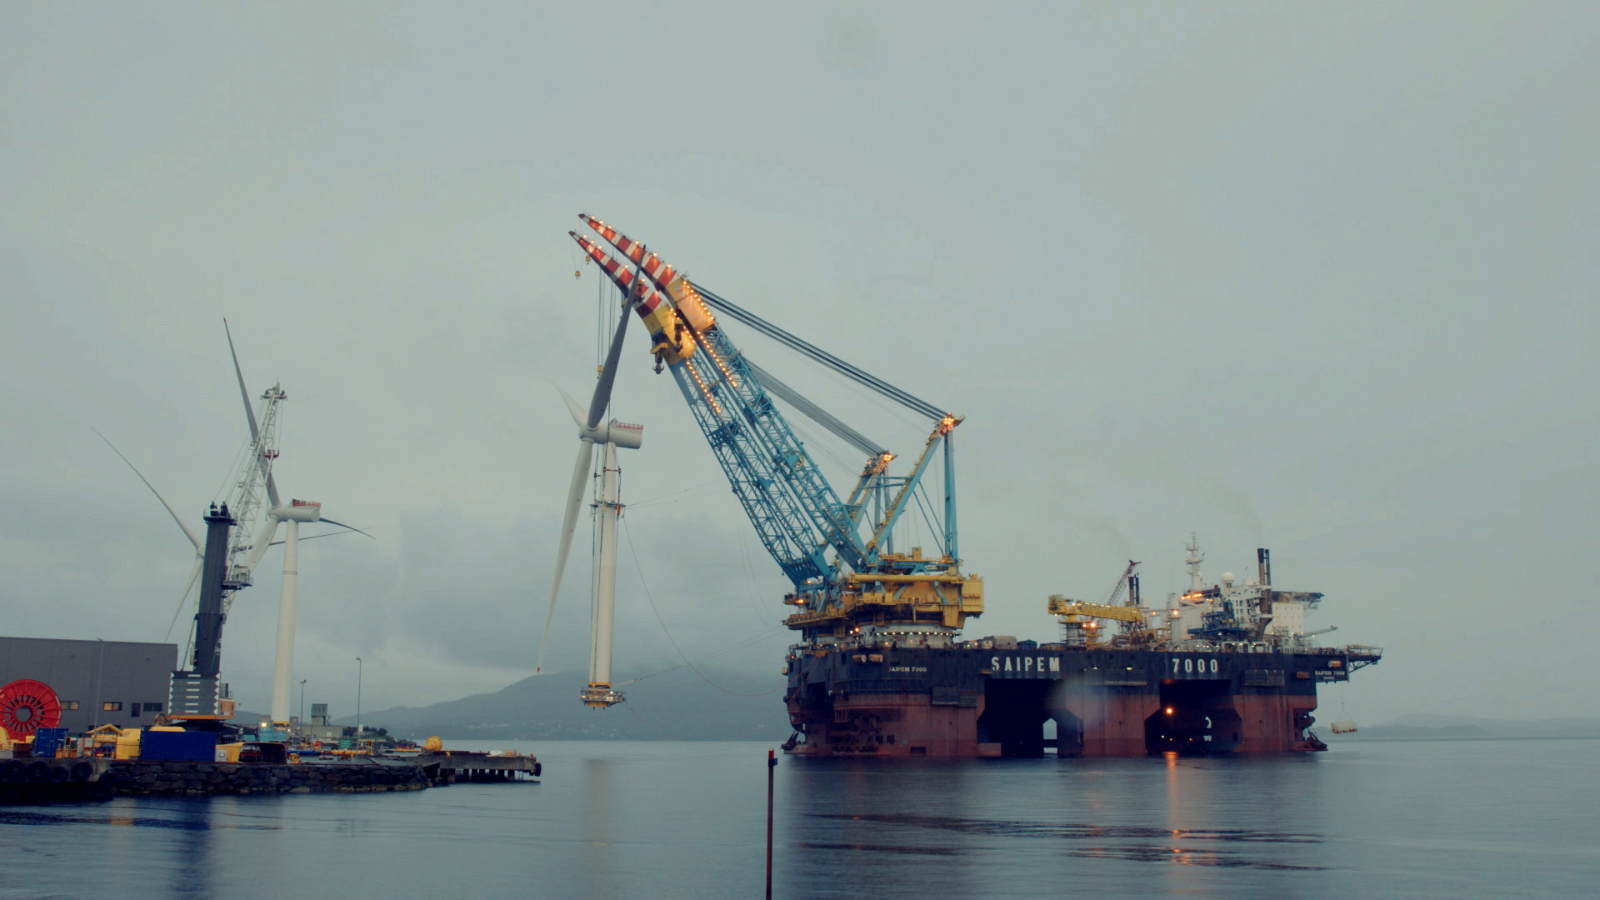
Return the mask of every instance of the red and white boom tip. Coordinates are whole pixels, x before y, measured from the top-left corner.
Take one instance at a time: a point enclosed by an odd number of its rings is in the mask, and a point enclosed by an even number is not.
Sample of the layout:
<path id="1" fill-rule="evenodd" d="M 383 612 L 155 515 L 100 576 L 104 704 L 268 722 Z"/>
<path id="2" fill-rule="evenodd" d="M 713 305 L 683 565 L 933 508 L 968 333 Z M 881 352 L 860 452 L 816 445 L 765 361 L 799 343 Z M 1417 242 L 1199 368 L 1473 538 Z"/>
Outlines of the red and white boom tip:
<path id="1" fill-rule="evenodd" d="M 659 290 L 666 290 L 668 285 L 677 277 L 677 273 L 654 253 L 644 256 L 644 248 L 642 244 L 629 238 L 603 222 L 584 213 L 580 213 L 579 217 L 605 240 L 614 246 L 629 259 L 640 264 L 642 270 Z"/>

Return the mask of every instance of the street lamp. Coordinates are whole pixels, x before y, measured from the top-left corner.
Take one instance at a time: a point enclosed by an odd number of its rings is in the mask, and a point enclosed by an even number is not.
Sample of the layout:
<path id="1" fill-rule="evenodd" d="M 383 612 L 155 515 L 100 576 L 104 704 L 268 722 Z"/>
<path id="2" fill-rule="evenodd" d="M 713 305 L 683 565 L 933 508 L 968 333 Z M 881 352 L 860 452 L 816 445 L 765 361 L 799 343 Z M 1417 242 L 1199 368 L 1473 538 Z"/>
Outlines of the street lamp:
<path id="1" fill-rule="evenodd" d="M 302 689 L 301 694 L 299 725 L 302 730 L 306 727 L 305 714 L 304 716 L 305 706 L 305 686 L 308 680 L 303 678 L 300 683 Z"/>
<path id="2" fill-rule="evenodd" d="M 362 731 L 361 724 L 361 691 L 362 669 L 362 658 L 357 657 L 358 667 L 358 687 L 356 709 L 357 707 L 356 726 L 356 739 L 359 740 Z"/>

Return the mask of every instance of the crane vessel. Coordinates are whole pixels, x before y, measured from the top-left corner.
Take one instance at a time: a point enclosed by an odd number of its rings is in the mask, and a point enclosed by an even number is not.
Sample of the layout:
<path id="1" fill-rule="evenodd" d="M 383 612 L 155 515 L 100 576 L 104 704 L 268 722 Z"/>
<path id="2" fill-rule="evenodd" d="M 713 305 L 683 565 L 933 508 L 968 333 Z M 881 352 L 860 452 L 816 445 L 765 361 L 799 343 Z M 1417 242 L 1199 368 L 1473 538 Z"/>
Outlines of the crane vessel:
<path id="1" fill-rule="evenodd" d="M 1203 584 L 1197 542 L 1190 541 L 1191 586 L 1158 611 L 1141 605 L 1136 562 L 1131 560 L 1106 603 L 1087 603 L 1051 596 L 1046 608 L 1062 622 L 1061 640 L 1042 643 L 1001 636 L 962 640 L 962 627 L 985 610 L 984 580 L 963 570 L 958 544 L 954 433 L 965 419 L 876 378 L 686 278 L 654 253 L 599 219 L 579 215 L 599 239 L 568 233 L 612 281 L 648 331 L 657 372 L 668 369 L 763 545 L 794 586 L 782 600 L 794 609 L 784 623 L 798 634 L 786 657 L 786 702 L 794 731 L 785 752 L 809 756 L 965 757 L 1042 755 L 1051 745 L 1063 756 L 1296 751 L 1323 748 L 1310 730 L 1318 684 L 1347 680 L 1351 672 L 1382 658 L 1377 647 L 1318 648 L 1303 619 L 1323 595 L 1274 589 L 1266 549 L 1258 550 L 1259 573 L 1241 583 Z M 914 461 L 903 474 L 890 472 L 895 454 L 853 429 L 750 360 L 729 337 L 723 320 L 735 321 L 925 418 L 931 431 Z M 779 403 L 825 427 L 867 457 L 847 491 L 831 485 L 781 411 Z M 931 549 L 896 542 L 897 528 L 914 508 L 933 534 Z M 584 699 L 612 690 L 610 683 L 591 681 Z M 1117 634 L 1102 637 L 1105 622 L 1117 622 Z"/>

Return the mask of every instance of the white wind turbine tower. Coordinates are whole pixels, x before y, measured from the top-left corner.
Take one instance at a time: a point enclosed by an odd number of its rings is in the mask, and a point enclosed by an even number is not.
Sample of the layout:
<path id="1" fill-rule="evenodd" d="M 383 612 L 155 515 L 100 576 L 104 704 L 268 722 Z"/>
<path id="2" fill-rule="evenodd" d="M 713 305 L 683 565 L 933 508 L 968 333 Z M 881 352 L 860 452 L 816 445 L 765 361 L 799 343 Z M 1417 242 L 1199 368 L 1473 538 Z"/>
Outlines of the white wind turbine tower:
<path id="1" fill-rule="evenodd" d="M 620 510 L 616 449 L 638 449 L 642 442 L 642 426 L 623 423 L 615 419 L 600 425 L 608 406 L 628 322 L 632 312 L 630 298 L 624 307 L 586 414 L 573 399 L 562 393 L 579 429 L 580 446 L 569 490 L 550 601 L 536 669 L 540 671 L 567 558 L 569 553 L 585 482 L 591 477 L 595 445 L 603 446 L 603 467 L 601 497 L 595 508 L 600 527 L 600 539 L 594 569 L 590 670 L 588 684 L 579 697 L 590 708 L 605 708 L 625 700 L 611 685 L 611 656 L 614 616 L 616 525 Z"/>
<path id="2" fill-rule="evenodd" d="M 286 523 L 284 563 L 277 626 L 277 637 L 270 716 L 273 722 L 288 722 L 292 696 L 292 673 L 300 523 L 323 522 L 367 534 L 346 524 L 321 517 L 321 502 L 293 500 L 283 505 L 271 469 L 277 456 L 277 409 L 288 395 L 276 384 L 261 395 L 264 402 L 262 421 L 259 426 L 225 320 L 230 350 L 251 432 L 253 462 L 241 479 L 234 512 L 243 526 L 260 501 L 262 487 L 269 502 L 264 522 L 254 541 L 247 548 L 245 527 L 240 528 L 230 552 L 229 582 L 241 588 L 249 584 L 250 575 L 272 543 L 279 523 Z"/>

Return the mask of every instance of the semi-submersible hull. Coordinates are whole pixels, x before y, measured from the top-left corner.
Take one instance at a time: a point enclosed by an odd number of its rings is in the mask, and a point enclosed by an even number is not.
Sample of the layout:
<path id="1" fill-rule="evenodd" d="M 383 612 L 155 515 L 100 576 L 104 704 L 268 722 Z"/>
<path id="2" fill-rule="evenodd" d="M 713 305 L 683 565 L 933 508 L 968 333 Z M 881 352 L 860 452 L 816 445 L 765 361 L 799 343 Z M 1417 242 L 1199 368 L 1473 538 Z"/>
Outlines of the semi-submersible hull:
<path id="1" fill-rule="evenodd" d="M 987 649 L 969 644 L 942 648 L 813 649 L 790 656 L 787 705 L 796 734 L 785 748 L 793 755 L 896 757 L 1038 757 L 1053 745 L 1061 756 L 1139 756 L 1153 753 L 1222 754 L 1324 750 L 1311 728 L 1318 684 L 1346 681 L 1351 671 L 1379 661 L 1380 650 L 1358 647 L 1266 652 L 1056 648 Z M 1046 740 L 1046 723 L 1054 720 L 1057 738 Z"/>

